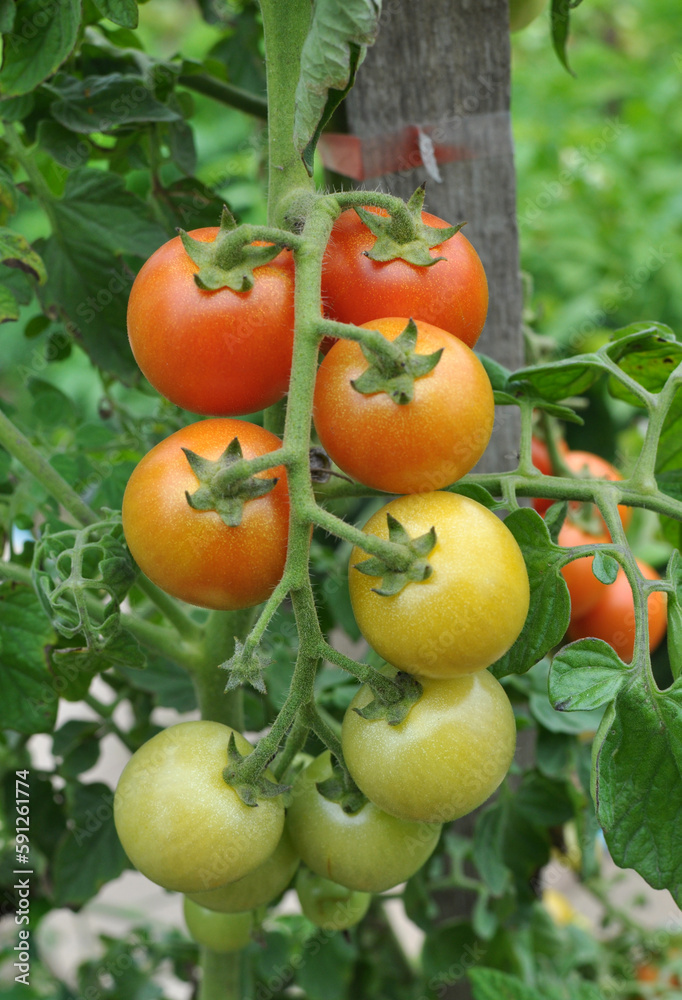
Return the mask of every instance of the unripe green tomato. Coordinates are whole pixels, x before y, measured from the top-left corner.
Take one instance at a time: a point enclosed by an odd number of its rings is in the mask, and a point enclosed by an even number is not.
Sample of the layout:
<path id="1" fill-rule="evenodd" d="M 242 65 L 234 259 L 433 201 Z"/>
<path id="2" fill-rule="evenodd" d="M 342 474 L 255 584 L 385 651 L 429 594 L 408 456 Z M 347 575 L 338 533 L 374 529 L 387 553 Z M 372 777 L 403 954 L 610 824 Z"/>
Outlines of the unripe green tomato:
<path id="1" fill-rule="evenodd" d="M 372 896 L 368 893 L 350 890 L 330 880 L 317 875 L 305 868 L 300 868 L 295 885 L 303 914 L 315 925 L 327 931 L 338 931 L 346 929 L 360 922 L 365 915 L 370 905 Z"/>
<path id="2" fill-rule="evenodd" d="M 514 756 L 516 731 L 513 710 L 503 686 L 486 670 L 445 680 L 422 679 L 423 693 L 400 724 L 391 726 L 384 720 L 366 720 L 353 709 L 364 707 L 373 697 L 369 687 L 363 686 L 351 703 L 343 719 L 342 744 L 345 761 L 354 780 L 367 797 L 385 812 L 405 820 L 432 822 L 449 822 L 470 812 L 484 802 L 497 788 L 506 774 Z"/>
<path id="3" fill-rule="evenodd" d="M 388 540 L 387 514 L 392 514 L 413 539 L 426 534 L 434 526 L 438 542 L 426 559 L 433 573 L 423 582 L 409 582 L 397 595 L 387 596 L 375 593 L 381 579 L 361 573 L 355 566 L 367 559 L 367 553 L 356 546 L 351 553 L 349 579 L 351 602 L 360 631 L 377 653 L 393 666 L 419 677 L 450 677 L 484 669 L 502 656 L 519 636 L 528 613 L 530 590 L 526 566 L 519 546 L 506 525 L 484 506 L 465 496 L 441 491 L 397 497 L 372 516 L 363 531 Z"/>
<path id="4" fill-rule="evenodd" d="M 291 802 L 287 811 L 287 826 L 300 857 L 312 871 L 347 888 L 365 892 L 381 892 L 407 880 L 424 864 L 435 848 L 440 834 L 440 825 L 409 822 L 388 815 L 371 802 L 366 802 L 359 811 L 351 815 L 345 813 L 340 805 L 323 797 L 315 786 L 332 776 L 330 752 L 325 751 L 304 769 L 294 783 Z"/>
<path id="5" fill-rule="evenodd" d="M 219 913 L 201 906 L 185 896 L 184 903 L 184 916 L 187 927 L 192 938 L 199 944 L 216 952 L 225 953 L 240 951 L 250 943 L 254 921 L 253 912 L 233 913 Z"/>
<path id="6" fill-rule="evenodd" d="M 114 797 L 114 819 L 121 843 L 131 862 L 149 879 L 167 889 L 185 892 L 195 892 L 215 888 L 243 877 L 264 863 L 276 848 L 283 830 L 284 808 L 281 796 L 259 800 L 258 808 L 247 806 L 223 777 L 231 728 L 216 722 L 192 721 L 178 724 L 160 732 L 136 751 L 122 773 Z M 235 733 L 236 747 L 245 756 L 254 748 L 241 734 Z"/>
<path id="7" fill-rule="evenodd" d="M 289 884 L 299 865 L 299 858 L 294 848 L 286 826 L 276 850 L 265 862 L 252 872 L 239 880 L 209 891 L 187 894 L 190 899 L 208 909 L 225 913 L 234 913 L 248 911 L 269 903 L 280 895 Z"/>
<path id="8" fill-rule="evenodd" d="M 515 32 L 524 28 L 542 13 L 546 6 L 548 0 L 509 0 L 509 24 L 511 32 Z"/>

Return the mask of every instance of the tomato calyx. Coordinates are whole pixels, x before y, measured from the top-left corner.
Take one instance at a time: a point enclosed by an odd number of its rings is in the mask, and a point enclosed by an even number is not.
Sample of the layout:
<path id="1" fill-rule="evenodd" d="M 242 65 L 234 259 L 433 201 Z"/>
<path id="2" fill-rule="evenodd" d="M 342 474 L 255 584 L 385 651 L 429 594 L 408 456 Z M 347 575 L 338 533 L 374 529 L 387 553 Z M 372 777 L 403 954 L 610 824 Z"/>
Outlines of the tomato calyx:
<path id="1" fill-rule="evenodd" d="M 443 348 L 427 355 L 416 354 L 418 331 L 414 321 L 411 317 L 406 327 L 394 341 L 385 341 L 392 346 L 390 351 L 378 350 L 368 343 L 361 342 L 360 347 L 370 366 L 359 378 L 350 381 L 352 386 L 360 394 L 369 395 L 384 391 L 397 405 L 405 405 L 413 400 L 415 380 L 426 375 L 436 367 L 443 352 Z"/>
<path id="2" fill-rule="evenodd" d="M 260 799 L 274 798 L 289 791 L 291 786 L 275 782 L 263 771 L 255 777 L 244 781 L 241 776 L 244 763 L 252 754 L 242 755 L 237 747 L 234 733 L 231 733 L 227 748 L 228 764 L 223 771 L 223 777 L 226 783 L 231 786 L 245 804 L 252 807 L 257 807 Z"/>
<path id="3" fill-rule="evenodd" d="M 229 210 L 224 205 L 219 229 L 214 242 L 203 242 L 195 239 L 182 229 L 178 230 L 185 251 L 200 270 L 193 276 L 198 288 L 207 291 L 216 291 L 226 287 L 235 292 L 246 292 L 252 290 L 254 283 L 254 269 L 272 261 L 287 244 L 285 240 L 274 244 L 256 245 L 251 241 L 249 227 L 239 226 Z"/>
<path id="4" fill-rule="evenodd" d="M 426 225 L 421 218 L 425 195 L 425 185 L 420 185 L 406 204 L 403 211 L 397 210 L 388 215 L 378 215 L 358 206 L 354 209 L 361 220 L 377 238 L 371 250 L 365 251 L 365 255 L 374 261 L 385 262 L 400 259 L 417 266 L 431 266 L 446 257 L 433 257 L 430 252 L 433 247 L 438 246 L 456 234 L 464 224 L 439 228 Z"/>
<path id="5" fill-rule="evenodd" d="M 417 678 L 403 671 L 399 671 L 392 679 L 397 695 L 395 700 L 387 701 L 373 688 L 370 680 L 367 685 L 372 689 L 373 699 L 361 708 L 354 708 L 355 712 L 365 720 L 384 720 L 391 726 L 399 725 L 406 719 L 412 707 L 419 699 L 423 693 L 423 689 Z"/>
<path id="6" fill-rule="evenodd" d="M 261 694 L 267 694 L 266 686 L 264 680 L 264 672 L 272 660 L 263 655 L 259 649 L 247 648 L 245 644 L 235 638 L 235 651 L 232 657 L 219 666 L 229 672 L 229 677 L 225 689 L 226 693 L 246 684 L 250 685 Z"/>
<path id="7" fill-rule="evenodd" d="M 316 783 L 317 790 L 322 797 L 341 806 L 343 812 L 349 815 L 355 815 L 366 805 L 367 799 L 354 782 L 348 773 L 343 770 L 335 761 L 332 765 L 332 773 L 330 777 Z"/>
<path id="8" fill-rule="evenodd" d="M 433 572 L 432 568 L 427 562 L 427 557 L 434 549 L 437 539 L 435 528 L 413 539 L 395 517 L 388 513 L 387 518 L 389 541 L 404 546 L 412 558 L 407 568 L 398 568 L 391 566 L 387 560 L 378 556 L 374 556 L 355 564 L 353 568 L 366 575 L 381 578 L 382 585 L 371 589 L 380 596 L 393 596 L 401 592 L 409 582 L 422 582 L 429 578 Z"/>
<path id="9" fill-rule="evenodd" d="M 278 481 L 277 478 L 265 478 L 257 476 L 248 476 L 236 480 L 232 471 L 236 463 L 244 460 L 241 446 L 236 436 L 217 460 L 211 460 L 203 457 L 186 448 L 182 449 L 200 485 L 194 493 L 184 492 L 189 506 L 198 511 L 215 511 L 228 527 L 238 527 L 242 519 L 244 503 L 263 496 L 273 490 Z"/>

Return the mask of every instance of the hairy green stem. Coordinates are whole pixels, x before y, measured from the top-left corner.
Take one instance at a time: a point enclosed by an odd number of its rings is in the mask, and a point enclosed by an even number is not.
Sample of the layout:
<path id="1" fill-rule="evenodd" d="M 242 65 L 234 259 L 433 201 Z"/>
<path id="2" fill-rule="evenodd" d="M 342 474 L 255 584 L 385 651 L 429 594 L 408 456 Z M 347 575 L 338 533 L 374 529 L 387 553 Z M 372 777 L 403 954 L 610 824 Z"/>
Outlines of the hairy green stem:
<path id="1" fill-rule="evenodd" d="M 240 971 L 241 959 L 239 952 L 219 953 L 202 946 L 200 950 L 200 963 L 202 974 L 197 1000 L 242 1000 Z"/>
<path id="2" fill-rule="evenodd" d="M 181 74 L 178 82 L 187 88 L 212 98 L 224 104 L 263 120 L 267 119 L 267 101 L 263 98 L 244 89 L 222 81 L 207 74 L 199 73 L 195 74 Z"/>
<path id="3" fill-rule="evenodd" d="M 406 546 L 369 534 L 315 504 L 308 507 L 308 517 L 311 522 L 328 532 L 360 548 L 371 555 L 381 558 L 386 564 L 388 568 L 399 572 L 407 570 L 411 564 L 413 557 Z"/>
<path id="4" fill-rule="evenodd" d="M 283 200 L 295 189 L 313 193 L 314 186 L 293 140 L 295 117 L 295 98 L 301 63 L 301 51 L 310 26 L 311 14 L 310 0 L 287 0 L 285 12 L 280 0 L 261 0 L 260 4 L 264 30 L 267 80 L 269 168 L 268 195 L 268 223 L 277 224 L 281 221 Z"/>
<path id="5" fill-rule="evenodd" d="M 171 623 L 182 637 L 191 642 L 197 642 L 201 641 L 204 629 L 192 619 L 177 601 L 154 584 L 151 580 L 142 576 L 136 581 L 136 585 L 155 606 Z"/>
<path id="6" fill-rule="evenodd" d="M 199 661 L 191 672 L 202 719 L 219 722 L 241 732 L 244 728 L 243 693 L 241 689 L 225 692 L 228 675 L 221 665 L 232 656 L 235 650 L 235 640 L 243 638 L 253 621 L 254 608 L 237 611 L 212 611 L 208 620 Z"/>
<path id="7" fill-rule="evenodd" d="M 321 657 L 338 666 L 355 676 L 361 683 L 367 684 L 380 699 L 387 704 L 395 703 L 401 696 L 401 692 L 393 680 L 374 668 L 364 663 L 356 661 L 335 649 L 325 641 L 320 648 Z"/>
<path id="8" fill-rule="evenodd" d="M 281 781 L 297 755 L 304 747 L 309 730 L 307 722 L 299 714 L 285 740 L 284 746 L 274 763 L 272 769 L 277 781 Z"/>

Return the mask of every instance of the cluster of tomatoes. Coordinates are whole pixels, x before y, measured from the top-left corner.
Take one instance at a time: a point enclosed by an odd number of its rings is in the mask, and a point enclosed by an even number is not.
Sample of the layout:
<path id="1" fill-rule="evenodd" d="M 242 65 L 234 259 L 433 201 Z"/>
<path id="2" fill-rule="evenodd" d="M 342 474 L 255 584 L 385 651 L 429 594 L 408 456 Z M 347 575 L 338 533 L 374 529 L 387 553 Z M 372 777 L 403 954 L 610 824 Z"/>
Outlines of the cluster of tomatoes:
<path id="1" fill-rule="evenodd" d="M 436 845 L 442 824 L 476 809 L 499 785 L 514 757 L 514 711 L 500 683 L 485 669 L 509 649 L 523 627 L 529 604 L 529 582 L 521 550 L 503 522 L 473 499 L 442 490 L 474 467 L 489 441 L 494 416 L 493 395 L 486 372 L 472 350 L 487 312 L 487 286 L 482 265 L 472 246 L 459 231 L 433 248 L 434 266 L 418 267 L 399 259 L 379 263 L 366 256 L 375 238 L 354 212 L 345 212 L 335 224 L 322 273 L 326 316 L 374 330 L 401 350 L 397 365 L 352 340 L 340 339 L 328 349 L 318 369 L 312 417 L 321 442 L 338 467 L 365 485 L 398 495 L 367 522 L 365 534 L 409 543 L 425 572 L 386 589 L 384 569 L 357 546 L 351 554 L 349 579 L 353 608 L 362 634 L 388 665 L 417 677 L 423 691 L 399 725 L 365 710 L 375 696 L 367 686 L 359 690 L 342 723 L 342 745 L 346 768 L 363 794 L 352 806 L 319 790 L 335 774 L 329 750 L 301 769 L 287 799 L 273 793 L 248 806 L 223 777 L 232 729 L 212 721 L 181 723 L 158 734 L 136 752 L 120 777 L 114 815 L 120 839 L 133 864 L 157 884 L 186 894 L 186 921 L 196 939 L 210 947 L 240 947 L 251 931 L 254 910 L 280 895 L 303 860 L 296 884 L 304 913 L 321 926 L 339 929 L 359 921 L 374 894 L 406 881 L 427 859 Z M 122 508 L 128 546 L 143 571 L 164 590 L 190 603 L 221 610 L 248 607 L 267 599 L 282 576 L 286 558 L 289 505 L 285 467 L 263 468 L 236 488 L 225 472 L 233 462 L 266 455 L 282 446 L 278 437 L 239 417 L 271 405 L 286 393 L 292 356 L 294 274 L 288 250 L 255 269 L 251 291 L 206 291 L 193 280 L 198 268 L 178 237 L 160 248 L 143 267 L 131 291 L 128 319 L 132 351 L 149 381 L 173 403 L 212 417 L 179 430 L 147 453 L 131 476 Z M 215 241 L 218 230 L 205 228 L 189 235 L 201 244 Z M 245 756 L 253 747 L 236 733 L 236 749 Z M 440 229 L 446 224 L 424 212 L 423 223 Z"/>
<path id="2" fill-rule="evenodd" d="M 605 585 L 592 572 L 593 557 L 585 556 L 565 565 L 562 572 L 570 593 L 571 611 L 568 635 L 573 640 L 589 637 L 599 638 L 609 643 L 625 663 L 632 659 L 635 639 L 635 617 L 632 591 L 624 571 L 620 568 L 614 583 Z M 593 506 L 572 503 L 558 536 L 558 543 L 564 547 L 591 546 L 611 541 L 610 535 L 602 518 Z M 615 481 L 623 479 L 617 469 L 606 460 L 593 453 L 569 449 L 563 442 L 560 447 L 562 461 L 569 471 L 576 475 Z M 649 646 L 653 653 L 667 632 L 667 604 L 664 592 L 654 591 L 648 599 Z M 554 472 L 547 447 L 541 440 L 534 438 L 532 444 L 533 463 L 543 474 L 550 475 Z M 660 578 L 655 569 L 639 558 L 636 563 L 644 577 L 651 580 Z M 617 510 L 624 528 L 629 526 L 632 510 L 621 504 Z M 536 510 L 543 515 L 553 501 L 537 498 L 532 502 Z"/>

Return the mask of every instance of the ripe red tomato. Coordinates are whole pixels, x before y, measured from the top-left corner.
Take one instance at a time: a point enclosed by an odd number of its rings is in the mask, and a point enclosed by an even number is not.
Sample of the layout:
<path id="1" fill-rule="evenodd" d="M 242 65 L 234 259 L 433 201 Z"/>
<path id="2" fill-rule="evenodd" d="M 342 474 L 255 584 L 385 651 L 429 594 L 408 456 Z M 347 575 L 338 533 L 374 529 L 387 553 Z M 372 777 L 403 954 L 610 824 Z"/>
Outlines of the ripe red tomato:
<path id="1" fill-rule="evenodd" d="M 294 317 L 294 268 L 290 251 L 282 251 L 272 262 L 254 269 L 254 287 L 248 292 L 236 292 L 226 287 L 214 292 L 200 289 L 193 279 L 199 267 L 190 259 L 178 235 L 162 246 L 144 263 L 133 284 L 128 305 L 128 332 L 132 351 L 144 375 L 159 392 L 174 403 L 195 413 L 224 416 L 252 413 L 276 403 L 287 391 L 292 357 Z M 206 243 L 215 241 L 217 226 L 191 231 L 192 238 Z"/>
<path id="2" fill-rule="evenodd" d="M 549 452 L 546 444 L 534 436 L 531 443 L 532 449 L 532 461 L 534 466 L 544 475 L 552 475 L 553 471 Z M 536 510 L 539 510 L 537 503 L 541 502 L 550 505 L 552 500 L 538 500 L 533 501 Z"/>
<path id="3" fill-rule="evenodd" d="M 394 402 L 386 392 L 363 394 L 351 385 L 369 367 L 358 343 L 345 340 L 337 342 L 321 364 L 317 377 L 313 414 L 316 428 L 323 447 L 342 470 L 366 485 L 392 493 L 414 493 L 440 489 L 456 481 L 473 467 L 485 450 L 491 435 L 494 417 L 493 392 L 485 370 L 475 354 L 461 341 L 428 323 L 417 321 L 417 351 L 424 356 L 442 349 L 442 355 L 432 371 L 414 381 L 414 399 L 403 405 Z M 368 328 L 379 330 L 389 341 L 394 341 L 407 326 L 408 319 L 386 317 L 363 324 Z"/>
<path id="4" fill-rule="evenodd" d="M 375 244 L 375 237 L 353 209 L 343 212 L 334 225 L 324 261 L 322 291 L 326 314 L 333 319 L 358 325 L 385 316 L 403 315 L 428 322 L 458 337 L 471 347 L 476 343 L 485 323 L 488 305 L 488 288 L 484 269 L 476 251 L 461 231 L 431 250 L 431 256 L 447 258 L 429 266 L 416 266 L 400 259 L 384 262 L 374 261 L 365 255 Z M 448 223 L 424 211 L 421 218 L 427 225 L 443 229 Z M 368 208 L 370 212 L 386 216 L 382 209 Z"/>
<path id="5" fill-rule="evenodd" d="M 592 571 L 593 559 L 587 556 L 575 560 L 565 565 L 561 571 L 569 590 L 571 602 L 571 621 L 577 620 L 591 610 L 606 593 L 608 587 L 597 579 Z M 607 534 L 592 536 L 568 520 L 563 524 L 558 537 L 558 544 L 564 547 L 572 547 L 584 545 L 592 545 L 610 541 Z"/>
<path id="6" fill-rule="evenodd" d="M 257 475 L 264 478 L 277 478 L 277 484 L 269 493 L 244 503 L 241 525 L 229 527 L 214 510 L 195 510 L 189 504 L 185 493 L 193 494 L 200 484 L 188 461 L 183 447 L 209 460 L 217 460 L 236 436 L 240 441 L 244 458 L 251 458 L 277 449 L 281 443 L 275 435 L 249 422 L 225 418 L 200 421 L 178 431 L 154 447 L 141 461 L 132 473 L 123 498 L 122 514 L 125 537 L 133 557 L 145 574 L 163 590 L 189 603 L 209 608 L 231 610 L 252 606 L 266 600 L 283 574 L 287 548 L 289 504 L 286 471 L 282 465 Z"/>
<path id="7" fill-rule="evenodd" d="M 625 663 L 631 661 L 634 650 L 635 624 L 632 591 L 624 572 L 621 568 L 614 583 L 606 587 L 606 593 L 589 612 L 569 625 L 568 635 L 573 640 L 588 637 L 603 639 L 610 644 Z M 648 597 L 649 647 L 652 652 L 663 639 L 667 626 L 667 599 L 664 592 L 656 591 Z M 637 564 L 644 577 L 650 580 L 660 579 L 657 571 L 638 559 Z"/>

